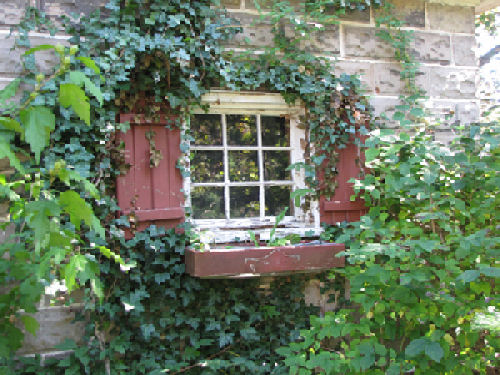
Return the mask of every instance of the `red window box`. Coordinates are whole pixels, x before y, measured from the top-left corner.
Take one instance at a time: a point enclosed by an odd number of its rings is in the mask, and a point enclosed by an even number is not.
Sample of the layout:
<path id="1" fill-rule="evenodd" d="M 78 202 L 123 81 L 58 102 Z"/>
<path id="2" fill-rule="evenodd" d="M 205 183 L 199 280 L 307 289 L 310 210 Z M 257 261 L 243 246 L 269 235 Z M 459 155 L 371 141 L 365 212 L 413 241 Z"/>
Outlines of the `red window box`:
<path id="1" fill-rule="evenodd" d="M 345 266 L 345 258 L 335 256 L 345 249 L 344 244 L 330 243 L 323 244 L 309 243 L 295 245 L 272 247 L 239 246 L 203 251 L 187 248 L 185 254 L 186 272 L 192 276 L 203 278 L 236 277 L 252 277 L 297 272 L 313 272 L 325 270 L 337 267 Z"/>

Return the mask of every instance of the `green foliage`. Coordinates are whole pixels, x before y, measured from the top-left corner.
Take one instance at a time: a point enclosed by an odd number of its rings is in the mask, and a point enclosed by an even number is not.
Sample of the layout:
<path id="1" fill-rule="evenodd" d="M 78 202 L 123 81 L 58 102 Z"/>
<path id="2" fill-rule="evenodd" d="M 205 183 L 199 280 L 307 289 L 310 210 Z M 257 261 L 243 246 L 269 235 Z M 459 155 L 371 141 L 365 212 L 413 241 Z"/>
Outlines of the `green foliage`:
<path id="1" fill-rule="evenodd" d="M 317 308 L 305 306 L 302 296 L 306 276 L 276 278 L 268 288 L 260 288 L 261 279 L 239 280 L 204 280 L 191 277 L 185 273 L 183 256 L 187 238 L 170 230 L 166 231 L 153 226 L 137 234 L 132 240 L 116 239 L 115 246 L 119 246 L 121 256 L 137 264 L 125 276 L 115 262 L 104 258 L 100 258 L 101 278 L 106 296 L 102 303 L 98 304 L 90 297 L 86 302 L 86 314 L 90 314 L 85 339 L 87 346 L 79 348 L 69 343 L 61 344 L 60 349 L 77 348 L 75 354 L 65 360 L 47 363 L 46 373 L 87 374 L 105 373 L 107 365 L 112 374 L 126 373 L 135 374 L 158 374 L 165 373 L 214 374 L 225 373 L 286 374 L 281 355 L 275 354 L 274 349 L 297 339 L 300 330 L 307 327 L 308 315 L 317 313 Z M 26 360 L 26 374 L 29 368 L 40 369 Z"/>
<path id="2" fill-rule="evenodd" d="M 320 367 L 328 374 L 352 374 L 364 371 L 371 373 L 402 373 L 414 368 L 416 373 L 455 374 L 486 373 L 487 367 L 496 365 L 495 353 L 499 348 L 495 330 L 487 326 L 473 324 L 477 319 L 489 314 L 489 309 L 499 308 L 497 279 L 499 275 L 497 262 L 500 239 L 497 226 L 499 201 L 498 194 L 498 168 L 500 161 L 499 122 L 465 128 L 450 148 L 433 141 L 425 127 L 414 133 L 390 134 L 378 131 L 370 137 L 370 147 L 377 147 L 366 160 L 372 173 L 356 183 L 357 190 L 362 191 L 371 208 L 368 214 L 337 239 L 349 243 L 348 262 L 345 273 L 351 284 L 351 303 L 344 308 L 321 319 L 312 319 L 312 329 L 301 333 L 303 340 L 281 350 L 295 374 L 300 369 Z M 326 358 L 328 363 L 319 361 Z"/>
<path id="3" fill-rule="evenodd" d="M 33 71 L 23 78 L 15 80 L 0 92 L 0 99 L 3 105 L 0 115 L 1 132 L 0 137 L 0 156 L 8 158 L 11 169 L 0 176 L 0 193 L 8 205 L 7 221 L 4 226 L 10 225 L 14 232 L 0 247 L 0 330 L 3 334 L 0 340 L 0 366 L 21 346 L 24 335 L 21 327 L 34 336 L 39 327 L 38 322 L 29 314 L 37 311 L 36 307 L 47 285 L 57 278 L 64 278 L 68 292 L 89 282 L 95 295 L 103 297 L 98 277 L 100 270 L 94 256 L 79 248 L 83 241 L 81 221 L 86 225 L 85 231 L 93 230 L 104 239 L 105 233 L 86 198 L 100 199 L 95 186 L 74 170 L 71 151 L 55 157 L 49 148 L 56 134 L 61 132 L 65 119 L 60 104 L 69 103 L 82 118 L 90 119 L 90 106 L 83 108 L 74 106 L 74 96 L 68 99 L 63 81 L 76 75 L 84 82 L 87 89 L 96 97 L 100 97 L 100 90 L 80 68 L 80 64 L 70 59 L 77 49 L 60 46 L 42 45 L 27 51 L 24 55 L 26 70 L 34 66 L 35 54 L 40 51 L 53 51 L 60 57 L 60 63 L 49 76 Z M 13 97 L 18 93 L 21 81 L 29 88 L 20 100 Z M 90 103 L 83 91 L 79 99 Z M 93 250 L 98 254 L 104 247 Z M 90 244 L 89 249 L 96 247 Z"/>

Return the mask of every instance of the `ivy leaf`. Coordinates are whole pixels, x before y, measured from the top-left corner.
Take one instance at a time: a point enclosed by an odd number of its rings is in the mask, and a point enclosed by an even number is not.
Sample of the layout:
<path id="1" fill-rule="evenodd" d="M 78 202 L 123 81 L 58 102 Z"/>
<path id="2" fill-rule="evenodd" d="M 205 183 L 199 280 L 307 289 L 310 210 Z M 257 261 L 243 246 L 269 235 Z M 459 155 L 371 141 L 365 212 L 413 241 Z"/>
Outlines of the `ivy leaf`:
<path id="1" fill-rule="evenodd" d="M 24 131 L 20 123 L 13 119 L 9 117 L 0 117 L 0 125 L 7 130 L 13 131 L 19 133 L 24 134 Z"/>
<path id="2" fill-rule="evenodd" d="M 8 139 L 4 137 L 0 137 L 0 159 L 3 158 L 8 158 L 11 165 L 12 166 L 18 170 L 19 172 L 24 173 L 24 169 L 21 164 L 19 160 L 11 149 L 10 144 Z"/>
<path id="3" fill-rule="evenodd" d="M 410 109 L 410 115 L 417 117 L 423 117 L 425 114 L 423 109 L 418 107 L 417 107 Z"/>
<path id="4" fill-rule="evenodd" d="M 500 268 L 496 267 L 481 267 L 480 265 L 480 272 L 486 276 L 486 277 L 490 277 L 499 278 L 500 276 Z"/>
<path id="5" fill-rule="evenodd" d="M 441 346 L 438 342 L 428 342 L 426 346 L 425 347 L 425 354 L 429 357 L 436 362 L 440 362 L 444 355 L 444 352 Z"/>
<path id="6" fill-rule="evenodd" d="M 64 211 L 69 214 L 71 222 L 79 231 L 82 221 L 97 232 L 103 239 L 105 235 L 104 231 L 94 214 L 90 205 L 86 203 L 84 199 L 82 199 L 78 193 L 69 190 L 60 194 L 59 201 Z"/>
<path id="7" fill-rule="evenodd" d="M 20 79 L 16 79 L 11 82 L 4 88 L 0 91 L 0 101 L 4 101 L 9 99 L 13 97 L 16 93 L 20 83 Z"/>
<path id="8" fill-rule="evenodd" d="M 80 56 L 75 58 L 80 61 L 87 67 L 94 71 L 95 73 L 100 75 L 100 70 L 93 59 L 92 59 L 88 57 Z M 101 75 L 101 80 L 104 81 L 103 77 Z"/>
<path id="9" fill-rule="evenodd" d="M 90 126 L 90 104 L 88 98 L 83 90 L 78 86 L 72 83 L 67 83 L 65 84 L 61 84 L 59 92 L 59 100 L 61 104 L 65 109 L 71 106 L 74 111 L 86 124 Z"/>
<path id="10" fill-rule="evenodd" d="M 39 328 L 39 323 L 36 319 L 29 315 L 22 315 L 20 318 L 24 325 L 26 330 L 34 336 L 36 335 L 36 332 Z"/>
<path id="11" fill-rule="evenodd" d="M 101 280 L 96 275 L 92 278 L 91 279 L 91 287 L 96 296 L 101 300 L 104 298 L 104 292 Z"/>
<path id="12" fill-rule="evenodd" d="M 465 270 L 461 275 L 457 277 L 457 280 L 461 280 L 465 282 L 466 283 L 475 281 L 480 275 L 480 271 L 476 270 Z"/>
<path id="13" fill-rule="evenodd" d="M 60 212 L 60 208 L 56 202 L 47 200 L 31 201 L 26 206 L 26 215 L 28 219 L 27 222 L 28 226 L 34 231 L 34 236 L 35 250 L 40 251 L 41 247 L 45 245 L 49 239 L 50 227 L 50 217 L 59 216 Z"/>
<path id="14" fill-rule="evenodd" d="M 427 343 L 426 339 L 419 338 L 421 339 L 416 339 L 410 342 L 410 344 L 406 347 L 405 352 L 406 355 L 411 358 L 416 356 L 422 353 L 425 349 Z"/>
<path id="15" fill-rule="evenodd" d="M 55 116 L 49 108 L 38 106 L 33 106 L 20 111 L 20 118 L 25 130 L 25 139 L 28 144 L 35 155 L 36 162 L 40 163 L 40 153 L 49 145 L 51 131 L 55 130 Z"/>
<path id="16" fill-rule="evenodd" d="M 359 345 L 358 349 L 361 355 L 360 361 L 359 363 L 361 367 L 362 370 L 366 370 L 372 366 L 374 364 L 375 360 L 375 351 L 373 345 L 367 342 L 364 342 Z"/>
<path id="17" fill-rule="evenodd" d="M 65 284 L 69 292 L 73 290 L 76 285 L 77 274 L 84 271 L 88 262 L 84 255 L 76 254 L 71 257 L 69 262 L 64 269 Z"/>
<path id="18" fill-rule="evenodd" d="M 148 340 L 155 331 L 155 326 L 152 324 L 143 324 L 140 326 L 141 332 L 142 332 L 145 339 Z"/>
<path id="19" fill-rule="evenodd" d="M 81 87 L 83 85 L 85 86 L 85 90 L 94 96 L 99 102 L 102 107 L 103 103 L 103 96 L 101 90 L 82 72 L 74 71 L 70 71 L 70 78 L 71 82 Z"/>
<path id="20" fill-rule="evenodd" d="M 373 160 L 379 155 L 380 151 L 379 149 L 374 148 L 370 148 L 365 151 L 366 161 L 369 162 Z"/>

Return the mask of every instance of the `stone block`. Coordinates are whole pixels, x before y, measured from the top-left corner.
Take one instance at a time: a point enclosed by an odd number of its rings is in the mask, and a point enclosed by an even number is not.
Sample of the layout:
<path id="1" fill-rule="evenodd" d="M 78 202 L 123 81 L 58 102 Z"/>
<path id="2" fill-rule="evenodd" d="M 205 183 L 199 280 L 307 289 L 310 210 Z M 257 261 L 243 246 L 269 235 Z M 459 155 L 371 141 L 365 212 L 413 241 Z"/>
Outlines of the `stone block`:
<path id="1" fill-rule="evenodd" d="M 222 9 L 239 9 L 241 6 L 242 0 L 221 0 L 220 4 Z"/>
<path id="2" fill-rule="evenodd" d="M 430 67 L 430 83 L 429 94 L 434 97 L 449 98 L 458 99 L 475 98 L 476 92 L 476 79 L 477 73 L 475 70 L 467 69 L 446 68 L 436 67 Z"/>
<path id="3" fill-rule="evenodd" d="M 442 143 L 442 144 L 447 146 L 451 144 L 455 137 L 455 133 L 451 131 L 438 131 L 434 133 L 434 139 L 438 142 Z"/>
<path id="4" fill-rule="evenodd" d="M 378 63 L 373 65 L 374 75 L 373 73 L 374 81 L 374 89 L 377 94 L 386 95 L 397 95 L 401 93 L 404 87 L 404 86 L 400 78 L 400 69 L 398 64 L 390 63 Z"/>
<path id="5" fill-rule="evenodd" d="M 477 66 L 478 62 L 476 56 L 477 43 L 475 36 L 470 36 L 452 35 L 452 42 L 454 54 L 455 64 L 459 66 Z"/>
<path id="6" fill-rule="evenodd" d="M 320 313 L 322 316 L 327 312 L 333 311 L 337 308 L 338 302 L 340 295 L 340 291 L 328 290 L 323 293 L 321 292 L 324 287 L 324 283 L 319 280 L 315 279 L 311 279 L 306 283 L 304 290 L 304 301 L 306 305 L 310 305 L 315 306 L 320 308 Z"/>
<path id="7" fill-rule="evenodd" d="M 431 33 L 419 32 L 415 32 L 413 46 L 412 50 L 418 60 L 428 62 L 440 63 L 443 65 L 449 65 L 451 60 L 451 47 L 450 36 Z"/>
<path id="8" fill-rule="evenodd" d="M 274 34 L 272 32 L 272 26 L 268 23 L 264 23 L 260 21 L 258 16 L 255 16 L 244 13 L 232 13 L 231 16 L 240 23 L 243 29 L 242 32 L 238 33 L 231 41 L 227 42 L 227 45 L 236 47 L 255 46 L 269 46 L 273 45 Z"/>
<path id="9" fill-rule="evenodd" d="M 428 4 L 428 23 L 431 29 L 459 33 L 466 33 L 473 34 L 475 31 L 475 19 L 474 8 L 472 7 L 451 6 L 438 4 Z"/>
<path id="10" fill-rule="evenodd" d="M 301 47 L 310 52 L 315 52 L 322 53 L 320 52 L 336 53 L 340 53 L 340 42 L 339 27 L 336 25 L 327 25 L 323 30 L 319 30 L 312 33 L 310 39 L 301 41 Z"/>
<path id="11" fill-rule="evenodd" d="M 376 122 L 378 127 L 383 128 L 395 128 L 399 126 L 399 123 L 391 119 L 396 111 L 396 106 L 401 104 L 399 99 L 393 98 L 388 98 L 375 96 L 370 98 L 370 103 L 374 110 L 374 118 Z"/>
<path id="12" fill-rule="evenodd" d="M 84 1 L 72 0 L 45 0 L 45 11 L 48 15 L 56 18 L 62 15 L 68 15 L 71 13 L 75 13 L 81 15 L 88 15 L 92 12 L 98 8 L 104 7 L 107 1 L 103 0 L 88 0 Z"/>
<path id="13" fill-rule="evenodd" d="M 0 25 L 15 25 L 19 23 L 24 14 L 25 9 L 29 4 L 29 0 L 15 0 L 17 1 L 9 0 L 0 0 Z"/>
<path id="14" fill-rule="evenodd" d="M 335 66 L 335 72 L 338 76 L 343 73 L 350 75 L 359 75 L 362 84 L 364 88 L 367 92 L 373 92 L 374 90 L 373 73 L 371 64 L 367 62 L 355 62 L 347 60 L 343 60 L 337 62 Z"/>
<path id="15" fill-rule="evenodd" d="M 0 74 L 17 75 L 22 72 L 22 66 L 20 62 L 21 53 L 20 50 L 11 50 L 14 45 L 14 37 L 7 38 L 9 39 L 0 38 L 0 56 L 2 56 L 0 59 Z"/>
<path id="16" fill-rule="evenodd" d="M 19 49 L 11 50 L 14 45 L 14 36 L 7 39 L 0 38 L 0 59 L 0 74 L 17 75 L 22 72 L 21 57 L 25 50 L 23 49 Z M 60 60 L 52 50 L 47 50 L 45 51 L 39 51 L 35 53 L 36 62 L 39 70 L 44 73 L 51 73 Z M 37 37 L 39 36 L 30 38 L 32 48 L 33 47 L 44 44 L 59 44 L 68 45 L 68 42 L 64 39 L 57 39 L 48 37 Z"/>
<path id="17" fill-rule="evenodd" d="M 39 312 L 32 315 L 39 322 L 40 326 L 36 336 L 26 333 L 23 347 L 19 350 L 19 354 L 24 354 L 35 353 L 53 350 L 55 346 L 62 342 L 67 338 L 80 342 L 84 332 L 84 326 L 82 322 L 73 322 L 75 318 L 75 307 L 60 306 L 62 307 L 54 307 L 40 308 Z"/>
<path id="18" fill-rule="evenodd" d="M 379 58 L 390 58 L 394 57 L 394 49 L 387 43 L 376 36 L 376 29 L 369 27 L 359 27 L 344 25 L 345 51 L 346 56 L 356 57 Z"/>
<path id="19" fill-rule="evenodd" d="M 425 2 L 422 0 L 391 0 L 391 4 L 395 5 L 394 13 L 397 18 L 405 23 L 405 26 L 416 27 L 425 27 Z M 375 10 L 375 18 L 381 14 L 383 10 Z"/>

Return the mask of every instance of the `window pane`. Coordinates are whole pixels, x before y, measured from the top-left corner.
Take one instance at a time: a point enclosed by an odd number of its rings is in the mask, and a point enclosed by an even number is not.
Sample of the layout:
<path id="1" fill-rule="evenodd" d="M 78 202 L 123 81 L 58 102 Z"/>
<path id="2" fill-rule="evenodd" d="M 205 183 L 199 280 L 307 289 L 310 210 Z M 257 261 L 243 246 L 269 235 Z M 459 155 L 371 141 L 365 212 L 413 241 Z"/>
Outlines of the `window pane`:
<path id="1" fill-rule="evenodd" d="M 228 137 L 228 145 L 257 145 L 256 128 L 256 117 L 247 115 L 226 115 L 226 121 Z"/>
<path id="2" fill-rule="evenodd" d="M 259 187 L 230 187 L 230 214 L 231 218 L 235 218 L 254 217 L 259 216 L 260 211 L 259 196 Z"/>
<path id="3" fill-rule="evenodd" d="M 223 181 L 224 177 L 223 168 L 223 151 L 199 151 L 195 150 L 191 152 L 191 182 L 210 182 Z"/>
<path id="4" fill-rule="evenodd" d="M 194 187 L 191 192 L 191 200 L 193 217 L 196 219 L 225 219 L 224 206 L 224 188 L 220 187 Z"/>
<path id="5" fill-rule="evenodd" d="M 263 146 L 288 147 L 290 145 L 289 138 L 289 122 L 283 117 L 261 116 L 262 142 Z"/>
<path id="6" fill-rule="evenodd" d="M 205 114 L 200 114 L 198 115 L 194 115 L 191 119 L 191 133 L 194 138 L 194 145 L 222 145 L 221 126 L 221 115 Z"/>
<path id="7" fill-rule="evenodd" d="M 290 180 L 290 172 L 285 169 L 290 165 L 290 151 L 264 151 L 264 170 L 265 180 Z"/>
<path id="8" fill-rule="evenodd" d="M 229 170 L 230 180 L 235 182 L 248 181 L 258 181 L 259 177 L 257 151 L 228 151 L 229 159 Z"/>
<path id="9" fill-rule="evenodd" d="M 265 188 L 265 197 L 266 201 L 265 214 L 268 216 L 277 216 L 285 207 L 289 207 L 289 208 L 285 216 L 289 216 L 293 215 L 293 205 L 290 204 L 290 198 L 291 188 L 288 186 L 271 186 Z"/>

